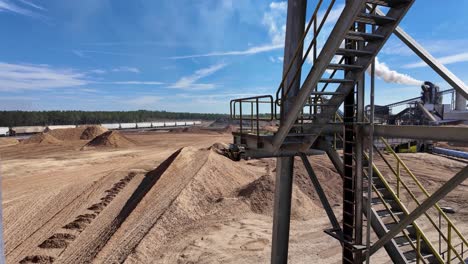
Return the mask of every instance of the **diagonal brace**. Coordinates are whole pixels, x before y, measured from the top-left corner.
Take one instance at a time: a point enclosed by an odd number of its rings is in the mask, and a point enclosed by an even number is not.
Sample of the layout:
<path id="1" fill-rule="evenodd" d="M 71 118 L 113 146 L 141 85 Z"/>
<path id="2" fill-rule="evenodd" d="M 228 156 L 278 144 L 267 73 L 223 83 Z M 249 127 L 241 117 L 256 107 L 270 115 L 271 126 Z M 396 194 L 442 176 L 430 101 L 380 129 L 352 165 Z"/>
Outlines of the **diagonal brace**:
<path id="1" fill-rule="evenodd" d="M 436 72 L 448 83 L 453 87 L 466 98 L 468 98 L 468 87 L 455 75 L 447 68 L 435 58 L 407 33 L 400 27 L 398 27 L 394 30 L 394 34 L 402 41 L 429 66 Z M 382 11 L 377 8 L 375 12 L 379 15 L 385 15 Z"/>
<path id="2" fill-rule="evenodd" d="M 334 230 L 336 230 L 337 233 L 340 238 L 340 242 L 343 246 L 342 232 L 341 227 L 333 211 L 332 207 L 331 207 L 318 179 L 310 163 L 305 154 L 301 153 L 300 156 L 307 171 L 317 193 L 323 206 L 332 225 Z"/>
<path id="3" fill-rule="evenodd" d="M 450 192 L 464 181 L 468 176 L 468 166 L 463 169 L 448 181 L 439 189 L 432 195 L 428 198 L 418 207 L 411 213 L 404 218 L 392 229 L 375 243 L 370 249 L 370 256 L 376 252 L 383 246 L 419 217 L 443 198 Z"/>

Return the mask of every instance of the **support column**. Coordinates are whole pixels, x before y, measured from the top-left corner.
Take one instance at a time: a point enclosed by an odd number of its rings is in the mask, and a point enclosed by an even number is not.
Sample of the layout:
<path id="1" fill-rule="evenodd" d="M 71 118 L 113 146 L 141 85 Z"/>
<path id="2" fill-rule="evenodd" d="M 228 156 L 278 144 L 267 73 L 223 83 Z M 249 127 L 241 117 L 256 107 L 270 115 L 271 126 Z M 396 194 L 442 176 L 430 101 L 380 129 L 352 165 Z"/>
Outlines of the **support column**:
<path id="1" fill-rule="evenodd" d="M 345 97 L 344 104 L 344 108 L 343 120 L 345 124 L 344 128 L 343 159 L 344 166 L 343 185 L 343 237 L 344 241 L 342 263 L 347 263 L 351 264 L 356 263 L 355 260 L 354 251 L 352 247 L 355 241 L 356 213 L 356 197 L 355 190 L 356 186 L 355 175 L 355 171 L 353 159 L 353 155 L 355 151 L 355 131 L 356 129 L 354 124 L 356 116 L 356 107 L 355 88 Z M 345 48 L 350 49 L 356 49 L 357 47 L 355 42 L 347 40 L 345 43 Z M 345 63 L 350 65 L 354 63 L 354 57 L 353 56 L 345 58 Z M 348 0 L 346 2 L 347 6 L 352 1 Z M 355 30 L 353 27 L 349 30 Z M 345 72 L 345 76 L 349 72 Z"/>
<path id="2" fill-rule="evenodd" d="M 458 111 L 464 111 L 466 110 L 467 100 L 461 93 L 457 92 L 455 96 L 455 110 Z"/>
<path id="3" fill-rule="evenodd" d="M 275 187 L 275 197 L 271 259 L 271 263 L 276 264 L 280 264 L 287 263 L 288 257 L 288 251 L 291 207 L 291 200 L 294 160 L 294 157 L 277 158 L 276 182 Z M 283 72 L 284 75 L 294 56 L 295 51 L 299 44 L 304 32 L 307 0 L 288 0 L 287 20 L 284 59 Z M 298 94 L 300 87 L 300 74 L 295 82 L 292 86 L 287 95 L 282 94 L 282 98 L 290 98 L 282 102 L 281 117 L 282 124 L 291 104 L 291 99 Z M 288 77 L 283 85 L 283 93 L 292 81 L 297 70 L 301 68 L 302 56 L 302 47 L 291 69 Z"/>

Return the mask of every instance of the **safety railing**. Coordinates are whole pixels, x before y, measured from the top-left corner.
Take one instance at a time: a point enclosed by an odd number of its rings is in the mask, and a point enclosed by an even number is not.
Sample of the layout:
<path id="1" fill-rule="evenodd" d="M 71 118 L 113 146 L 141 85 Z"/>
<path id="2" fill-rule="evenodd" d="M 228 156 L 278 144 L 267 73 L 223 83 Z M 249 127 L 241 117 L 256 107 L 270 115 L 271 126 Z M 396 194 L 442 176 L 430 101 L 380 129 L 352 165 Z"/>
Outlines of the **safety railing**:
<path id="1" fill-rule="evenodd" d="M 419 224 L 414 221 L 412 224 L 415 230 L 416 236 L 416 241 L 410 238 L 410 234 L 406 231 L 402 231 L 403 234 L 411 247 L 415 250 L 416 254 L 416 260 L 418 264 L 421 260 L 424 263 L 428 263 L 424 257 L 421 251 L 421 243 L 423 240 L 433 255 L 438 261 L 440 263 L 445 263 L 441 255 L 433 246 L 430 240 Z M 373 162 L 372 167 L 375 174 L 384 185 L 386 189 L 391 195 L 393 199 L 398 205 L 405 215 L 409 215 L 410 212 L 399 197 L 399 196 L 393 189 L 385 177 Z M 388 212 L 390 212 L 393 219 L 397 224 L 400 220 L 393 213 L 391 208 L 387 204 L 384 198 L 377 189 L 375 185 L 372 187 L 375 193 L 377 193 L 378 197 Z M 368 159 L 367 155 L 364 156 Z M 366 174 L 365 170 L 363 174 Z"/>
<path id="2" fill-rule="evenodd" d="M 313 55 L 312 60 L 314 64 L 316 60 L 318 55 L 317 39 L 328 17 L 334 6 L 336 1 L 334 0 L 331 1 L 326 9 L 320 22 L 318 22 L 318 14 L 323 3 L 323 0 L 320 0 L 317 4 L 312 16 L 307 25 L 299 45 L 297 46 L 293 56 L 285 72 L 277 90 L 275 103 L 279 106 L 287 99 L 287 95 L 296 81 L 297 81 L 301 71 L 302 67 L 309 56 L 309 55 L 313 48 Z M 313 37 L 307 48 L 305 53 L 301 59 L 300 67 L 298 67 L 294 73 L 293 78 L 289 81 L 290 73 L 298 58 L 304 46 L 304 42 L 312 26 L 313 24 Z M 288 79 L 288 85 L 285 90 L 285 83 Z"/>
<path id="3" fill-rule="evenodd" d="M 258 138 L 261 134 L 261 126 L 260 121 L 271 121 L 275 119 L 276 113 L 276 108 L 274 104 L 273 97 L 270 95 L 263 95 L 257 96 L 230 100 L 230 119 L 239 121 L 239 131 L 241 138 L 242 143 L 242 134 L 255 134 Z M 247 114 L 245 110 L 250 110 Z"/>
<path id="4" fill-rule="evenodd" d="M 434 220 L 434 216 L 427 212 L 424 215 L 429 221 L 433 228 L 437 231 L 439 240 L 439 254 L 443 255 L 443 259 L 446 263 L 450 263 L 455 260 L 464 263 L 465 254 L 468 247 L 468 243 L 466 239 L 446 213 L 437 203 L 432 209 L 435 210 L 435 215 L 439 217 L 438 223 Z M 376 148 L 375 149 L 379 155 L 386 164 L 395 177 L 396 183 L 396 197 L 400 201 L 403 197 L 402 189 L 407 192 L 405 192 L 418 207 L 421 203 L 415 194 L 413 190 L 410 189 L 408 183 L 403 179 L 402 170 L 408 175 L 411 182 L 426 198 L 430 197 L 429 193 L 408 167 L 396 153 L 384 138 L 381 138 L 382 142 L 386 145 L 386 150 L 393 156 L 396 161 L 396 167 L 395 169 L 381 151 Z M 447 233 L 442 232 L 442 219 L 447 229 Z M 442 252 L 442 243 L 445 243 L 445 248 Z M 461 249 L 457 251 L 456 246 Z"/>

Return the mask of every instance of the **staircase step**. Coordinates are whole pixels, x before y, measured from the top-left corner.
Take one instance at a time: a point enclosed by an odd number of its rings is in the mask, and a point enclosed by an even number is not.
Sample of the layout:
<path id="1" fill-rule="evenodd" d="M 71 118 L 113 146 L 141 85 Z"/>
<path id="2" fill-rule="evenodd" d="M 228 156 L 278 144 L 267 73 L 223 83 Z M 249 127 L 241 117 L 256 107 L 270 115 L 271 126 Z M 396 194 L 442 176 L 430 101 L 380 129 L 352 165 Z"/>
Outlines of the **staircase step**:
<path id="1" fill-rule="evenodd" d="M 410 1 L 408 0 L 367 0 L 366 2 L 369 4 L 375 4 L 386 7 L 390 7 L 395 8 L 409 4 Z"/>
<path id="2" fill-rule="evenodd" d="M 356 20 L 356 22 L 364 23 L 369 24 L 378 25 L 380 26 L 396 22 L 396 19 L 389 17 L 385 16 L 375 15 L 366 13 L 363 13 L 359 14 Z"/>
<path id="3" fill-rule="evenodd" d="M 386 226 L 385 227 L 389 230 L 393 229 L 398 223 L 389 223 L 384 225 Z M 413 224 L 410 224 L 404 229 L 409 230 L 410 234 L 413 229 L 414 231 L 414 227 Z"/>
<path id="4" fill-rule="evenodd" d="M 357 65 L 339 64 L 335 64 L 331 63 L 333 64 L 329 64 L 327 68 L 329 69 L 336 70 L 350 70 L 348 71 L 354 70 L 358 70 L 362 69 L 362 66 Z"/>
<path id="5" fill-rule="evenodd" d="M 401 247 L 409 245 L 413 243 L 415 246 L 416 242 L 416 239 L 410 236 L 409 235 L 407 239 L 407 237 L 403 235 L 397 237 L 395 237 L 394 240 L 396 244 L 400 247 Z M 409 237 L 409 241 L 408 239 Z"/>
<path id="6" fill-rule="evenodd" d="M 353 31 L 349 31 L 346 37 L 346 39 L 352 40 L 363 41 L 368 41 L 383 40 L 384 38 L 384 36 L 378 34 L 374 34 L 361 32 Z"/>
<path id="7" fill-rule="evenodd" d="M 348 79 L 320 79 L 319 83 L 354 83 L 355 81 L 356 80 Z"/>
<path id="8" fill-rule="evenodd" d="M 349 49 L 348 49 L 341 48 L 337 50 L 336 55 L 351 56 L 358 56 L 356 57 L 365 56 L 370 56 L 374 54 L 372 52 L 359 50 Z"/>
<path id="9" fill-rule="evenodd" d="M 403 254 L 408 261 L 408 263 L 416 263 L 417 261 L 417 255 L 418 255 L 416 251 L 415 250 L 411 250 L 411 251 L 404 252 Z M 422 258 L 423 257 L 426 261 L 427 262 L 432 263 L 432 262 L 428 260 L 434 258 L 433 254 L 427 252 L 421 251 Z"/>
<path id="10" fill-rule="evenodd" d="M 334 92 L 312 92 L 311 95 L 314 96 L 314 95 L 316 96 L 331 95 L 331 96 L 336 95 L 345 95 L 344 93 Z"/>
<path id="11" fill-rule="evenodd" d="M 379 216 L 380 217 L 382 218 L 387 217 L 391 217 L 391 215 L 389 211 L 385 209 L 381 210 L 376 211 Z M 399 216 L 404 215 L 404 212 L 400 211 L 392 210 L 392 212 L 395 216 Z"/>

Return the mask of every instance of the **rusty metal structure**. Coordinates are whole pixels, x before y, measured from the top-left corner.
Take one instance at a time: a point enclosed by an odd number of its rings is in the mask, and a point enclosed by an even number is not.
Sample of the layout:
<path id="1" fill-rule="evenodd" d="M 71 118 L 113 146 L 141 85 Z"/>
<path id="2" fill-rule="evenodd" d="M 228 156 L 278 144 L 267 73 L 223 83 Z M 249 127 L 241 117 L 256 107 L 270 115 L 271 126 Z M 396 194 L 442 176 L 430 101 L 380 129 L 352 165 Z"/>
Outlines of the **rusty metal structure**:
<path id="1" fill-rule="evenodd" d="M 271 263 L 287 263 L 293 168 L 298 156 L 306 169 L 330 221 L 331 227 L 324 232 L 337 239 L 341 245 L 343 263 L 369 263 L 373 254 L 384 247 L 393 263 L 466 263 L 468 255 L 468 243 L 464 236 L 450 219 L 446 210 L 438 205 L 439 201 L 468 177 L 468 165 L 434 193 L 429 193 L 406 164 L 396 155 L 385 138 L 407 138 L 425 140 L 436 140 L 468 143 L 468 129 L 464 127 L 414 126 L 394 126 L 374 122 L 375 58 L 392 34 L 398 37 L 437 73 L 453 87 L 458 97 L 468 98 L 468 88 L 419 44 L 398 26 L 416 0 L 345 0 L 344 8 L 330 33 L 323 29 L 338 1 L 332 0 L 289 0 L 288 5 L 283 73 L 282 79 L 275 95 L 267 95 L 231 100 L 231 119 L 240 120 L 240 130 L 233 133 L 235 158 L 251 159 L 269 157 L 277 157 L 276 183 Z M 314 171 L 314 165 L 309 162 L 308 155 L 327 155 L 342 177 L 343 183 L 342 223 L 340 224 Z M 383 174 L 373 161 L 375 155 L 384 161 L 391 173 Z M 263 130 L 260 123 L 275 120 L 279 125 L 276 132 Z M 373 146 L 377 140 L 388 146 L 384 155 L 382 149 Z M 410 201 L 418 206 L 411 211 L 407 202 L 401 197 L 410 197 Z M 311 3 L 311 18 L 306 20 L 307 8 Z M 307 59 L 313 64 L 308 71 L 304 66 Z M 371 231 L 377 235 L 378 240 L 371 242 Z M 437 232 L 437 241 L 426 232 Z M 370 72 L 370 81 L 366 81 L 365 71 Z M 427 225 L 421 225 L 422 221 L 430 224 L 431 230 L 427 231 Z M 415 195 L 416 191 L 424 194 L 424 199 Z M 367 96 L 370 103 L 366 110 L 365 103 Z M 370 93 L 366 95 L 366 85 L 370 86 Z M 321 39 L 326 39 L 325 43 L 319 43 Z M 307 73 L 303 81 L 300 76 Z"/>

